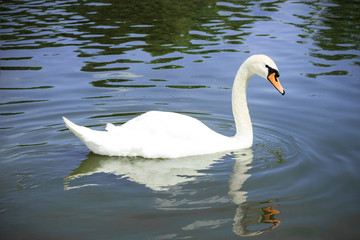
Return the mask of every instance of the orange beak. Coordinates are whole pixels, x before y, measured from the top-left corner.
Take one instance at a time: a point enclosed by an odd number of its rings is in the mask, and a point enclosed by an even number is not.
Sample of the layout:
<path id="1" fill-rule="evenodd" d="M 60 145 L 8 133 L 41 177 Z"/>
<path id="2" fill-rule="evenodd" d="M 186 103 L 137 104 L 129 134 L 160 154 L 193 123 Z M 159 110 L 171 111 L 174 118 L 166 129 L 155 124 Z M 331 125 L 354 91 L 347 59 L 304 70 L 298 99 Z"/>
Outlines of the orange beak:
<path id="1" fill-rule="evenodd" d="M 267 78 L 268 78 L 268 79 L 277 90 L 283 95 L 285 94 L 285 92 L 278 79 L 279 78 L 277 78 L 275 73 L 270 73 L 272 74 L 269 74 Z"/>

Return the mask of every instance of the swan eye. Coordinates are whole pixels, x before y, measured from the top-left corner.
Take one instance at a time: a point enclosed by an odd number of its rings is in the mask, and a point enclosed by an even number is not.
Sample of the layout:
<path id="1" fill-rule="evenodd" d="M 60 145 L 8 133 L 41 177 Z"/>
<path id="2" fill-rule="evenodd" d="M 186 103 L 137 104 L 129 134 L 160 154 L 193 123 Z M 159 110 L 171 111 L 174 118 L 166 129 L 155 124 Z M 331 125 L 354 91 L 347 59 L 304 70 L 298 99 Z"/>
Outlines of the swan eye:
<path id="1" fill-rule="evenodd" d="M 267 68 L 268 68 L 268 76 L 272 74 L 273 73 L 275 73 L 276 78 L 275 78 L 277 82 L 277 77 L 278 79 L 280 75 L 278 71 L 279 70 L 274 69 L 267 65 L 264 66 Z"/>

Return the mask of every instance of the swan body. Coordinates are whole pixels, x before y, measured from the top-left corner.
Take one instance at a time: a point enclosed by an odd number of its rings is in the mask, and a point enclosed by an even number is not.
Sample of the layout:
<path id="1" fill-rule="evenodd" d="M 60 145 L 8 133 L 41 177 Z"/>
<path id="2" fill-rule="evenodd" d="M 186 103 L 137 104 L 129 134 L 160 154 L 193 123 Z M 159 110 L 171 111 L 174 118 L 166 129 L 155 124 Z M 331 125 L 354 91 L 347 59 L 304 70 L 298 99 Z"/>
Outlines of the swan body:
<path id="1" fill-rule="evenodd" d="M 67 127 L 93 152 L 101 155 L 116 156 L 141 156 L 147 158 L 173 158 L 194 155 L 198 155 L 242 148 L 247 148 L 251 146 L 250 141 L 245 142 L 241 142 L 234 137 L 226 137 L 212 130 L 198 120 L 189 116 L 171 112 L 151 111 L 138 116 L 118 127 L 111 124 L 107 124 L 106 131 L 96 131 L 85 127 L 79 126 L 64 118 Z"/>
<path id="2" fill-rule="evenodd" d="M 189 116 L 171 112 L 151 111 L 143 114 L 134 118 L 120 126 L 115 126 L 111 124 L 107 124 L 106 131 L 100 131 L 94 130 L 81 126 L 75 124 L 63 117 L 66 126 L 93 152 L 100 155 L 117 156 L 139 156 L 147 158 L 175 158 L 188 156 L 208 154 L 248 148 L 252 146 L 253 138 L 252 126 L 246 100 L 246 89 L 248 81 L 253 74 L 257 74 L 262 77 L 269 80 L 282 95 L 285 93 L 278 80 L 279 74 L 275 63 L 268 57 L 264 55 L 253 55 L 242 64 L 237 73 L 234 81 L 232 93 L 232 106 L 236 128 L 236 134 L 231 137 L 222 135 L 214 131 L 198 120 Z"/>

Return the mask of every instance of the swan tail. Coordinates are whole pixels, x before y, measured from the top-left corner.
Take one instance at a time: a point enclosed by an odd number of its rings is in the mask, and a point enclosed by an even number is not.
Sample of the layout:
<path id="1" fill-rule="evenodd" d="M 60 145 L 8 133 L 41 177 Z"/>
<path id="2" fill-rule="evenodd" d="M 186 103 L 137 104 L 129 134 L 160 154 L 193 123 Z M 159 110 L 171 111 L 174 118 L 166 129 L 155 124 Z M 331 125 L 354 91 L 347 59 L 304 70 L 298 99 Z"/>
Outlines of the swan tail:
<path id="1" fill-rule="evenodd" d="M 75 135 L 93 152 L 98 154 L 105 155 L 102 151 L 102 145 L 101 143 L 105 136 L 105 134 L 108 132 L 93 130 L 84 126 L 80 126 L 74 123 L 67 119 L 67 118 L 63 117 L 65 124 L 71 132 Z"/>

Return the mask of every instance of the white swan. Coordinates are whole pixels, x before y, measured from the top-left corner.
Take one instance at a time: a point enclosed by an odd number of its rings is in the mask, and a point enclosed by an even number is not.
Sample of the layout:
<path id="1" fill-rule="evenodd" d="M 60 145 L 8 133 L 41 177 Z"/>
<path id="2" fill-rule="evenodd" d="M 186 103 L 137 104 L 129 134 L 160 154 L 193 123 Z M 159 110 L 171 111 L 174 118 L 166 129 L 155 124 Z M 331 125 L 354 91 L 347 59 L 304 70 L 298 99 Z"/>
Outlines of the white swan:
<path id="1" fill-rule="evenodd" d="M 97 131 L 81 126 L 75 124 L 63 117 L 66 125 L 92 152 L 102 155 L 115 156 L 139 156 L 147 158 L 175 158 L 196 155 L 200 155 L 241 149 L 251 147 L 253 142 L 253 133 L 251 121 L 247 105 L 246 96 L 246 88 L 249 80 L 252 75 L 257 74 L 262 77 L 269 80 L 283 96 L 285 93 L 278 79 L 279 75 L 278 69 L 273 61 L 268 57 L 264 55 L 253 55 L 246 60 L 240 67 L 235 78 L 232 91 L 232 107 L 236 128 L 236 134 L 231 137 L 224 136 L 212 130 L 197 119 L 181 114 L 168 112 L 152 111 L 143 114 L 127 122 L 120 126 L 115 126 L 111 124 L 107 124 L 106 131 Z"/>

